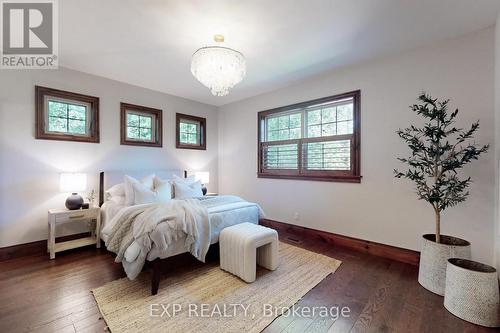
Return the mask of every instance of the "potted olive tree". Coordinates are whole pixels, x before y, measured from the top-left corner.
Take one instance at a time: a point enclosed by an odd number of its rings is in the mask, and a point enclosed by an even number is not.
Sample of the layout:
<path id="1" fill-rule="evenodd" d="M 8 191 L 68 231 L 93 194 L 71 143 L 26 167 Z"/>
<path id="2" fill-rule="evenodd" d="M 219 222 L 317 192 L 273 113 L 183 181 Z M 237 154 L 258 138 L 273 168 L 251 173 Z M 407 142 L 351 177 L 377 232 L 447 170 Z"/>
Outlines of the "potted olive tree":
<path id="1" fill-rule="evenodd" d="M 466 200 L 469 194 L 467 190 L 471 182 L 470 177 L 459 176 L 458 170 L 487 151 L 489 146 L 480 146 L 470 141 L 479 127 L 479 122 L 473 123 L 469 129 L 465 130 L 454 126 L 458 111 L 448 112 L 449 100 L 439 101 L 423 93 L 418 97 L 419 103 L 410 107 L 412 111 L 425 119 L 424 127 L 411 126 L 395 133 L 406 142 L 412 154 L 406 158 L 397 158 L 409 168 L 403 171 L 394 170 L 396 178 L 405 178 L 415 183 L 418 199 L 424 200 L 430 204 L 435 214 L 435 233 L 423 235 L 418 280 L 423 287 L 439 295 L 444 295 L 447 259 L 452 258 L 470 258 L 470 243 L 465 240 L 441 234 L 440 228 L 442 212 L 447 208 L 454 206 Z"/>

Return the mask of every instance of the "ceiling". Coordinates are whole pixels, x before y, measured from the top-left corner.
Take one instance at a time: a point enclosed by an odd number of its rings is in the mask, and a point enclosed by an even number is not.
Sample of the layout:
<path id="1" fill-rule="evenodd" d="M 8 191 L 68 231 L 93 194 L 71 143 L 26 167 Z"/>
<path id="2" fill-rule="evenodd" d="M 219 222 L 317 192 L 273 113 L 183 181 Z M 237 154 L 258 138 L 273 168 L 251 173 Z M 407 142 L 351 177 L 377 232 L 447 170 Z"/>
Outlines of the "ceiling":
<path id="1" fill-rule="evenodd" d="M 155 90 L 218 106 L 277 89 L 325 71 L 467 33 L 493 25 L 500 10 L 500 0 L 272 0 L 197 0 L 164 1 L 160 0 L 66 0 L 59 1 L 60 23 L 60 65 L 69 68 Z M 224 97 L 215 97 L 190 74 L 190 56 L 200 47 L 212 44 L 213 34 L 224 34 L 226 39 L 225 45 L 241 51 L 247 57 L 247 77 Z"/>

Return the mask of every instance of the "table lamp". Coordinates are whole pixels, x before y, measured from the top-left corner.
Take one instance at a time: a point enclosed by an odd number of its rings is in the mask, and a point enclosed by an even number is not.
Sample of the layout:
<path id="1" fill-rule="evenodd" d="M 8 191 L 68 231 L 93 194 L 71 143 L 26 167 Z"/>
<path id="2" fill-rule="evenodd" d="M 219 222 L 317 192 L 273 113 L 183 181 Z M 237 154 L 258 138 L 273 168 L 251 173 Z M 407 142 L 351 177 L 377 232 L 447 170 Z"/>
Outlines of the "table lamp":
<path id="1" fill-rule="evenodd" d="M 82 173 L 60 173 L 60 191 L 65 193 L 69 192 L 73 194 L 66 199 L 65 205 L 67 209 L 72 210 L 80 209 L 84 202 L 83 198 L 76 192 L 85 191 L 87 186 L 87 178 L 86 174 Z"/>
<path id="2" fill-rule="evenodd" d="M 202 189 L 203 195 L 206 195 L 207 191 L 206 184 L 210 183 L 209 182 L 209 172 L 205 171 L 198 171 L 200 172 L 195 172 L 195 178 L 196 180 L 200 180 L 202 184 Z"/>

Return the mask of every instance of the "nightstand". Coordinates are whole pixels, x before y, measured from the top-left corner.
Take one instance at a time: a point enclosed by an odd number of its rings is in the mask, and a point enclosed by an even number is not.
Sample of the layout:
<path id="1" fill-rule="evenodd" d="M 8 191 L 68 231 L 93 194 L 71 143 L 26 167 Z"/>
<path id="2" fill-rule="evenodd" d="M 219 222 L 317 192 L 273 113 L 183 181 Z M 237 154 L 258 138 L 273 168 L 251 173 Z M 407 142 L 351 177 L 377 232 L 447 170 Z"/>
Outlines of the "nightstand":
<path id="1" fill-rule="evenodd" d="M 206 193 L 205 196 L 218 196 L 218 193 Z"/>
<path id="2" fill-rule="evenodd" d="M 50 254 L 50 259 L 55 259 L 55 253 L 84 246 L 95 244 L 97 248 L 100 248 L 100 228 L 101 220 L 99 207 L 92 207 L 87 209 L 74 210 L 60 209 L 52 209 L 48 211 L 48 224 L 49 228 L 47 246 L 47 250 Z M 68 222 L 88 222 L 94 220 L 96 221 L 95 228 L 91 233 L 91 236 L 68 241 L 55 243 L 56 226 Z"/>

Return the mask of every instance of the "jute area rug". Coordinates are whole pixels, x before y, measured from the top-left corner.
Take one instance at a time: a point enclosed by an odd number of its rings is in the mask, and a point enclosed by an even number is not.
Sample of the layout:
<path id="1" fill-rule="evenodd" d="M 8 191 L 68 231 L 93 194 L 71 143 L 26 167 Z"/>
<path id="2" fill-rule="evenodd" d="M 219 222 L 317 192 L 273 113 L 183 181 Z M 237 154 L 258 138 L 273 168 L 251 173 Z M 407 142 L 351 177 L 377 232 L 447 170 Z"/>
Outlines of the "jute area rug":
<path id="1" fill-rule="evenodd" d="M 280 242 L 280 266 L 273 272 L 258 267 L 256 281 L 249 284 L 213 265 L 204 265 L 187 272 L 169 274 L 161 281 L 158 295 L 150 296 L 150 275 L 147 271 L 132 282 L 126 278 L 116 280 L 92 290 L 102 316 L 112 333 L 123 332 L 208 332 L 212 333 L 223 332 L 260 332 L 278 316 L 282 314 L 310 290 L 340 266 L 341 262 L 335 259 Z"/>

